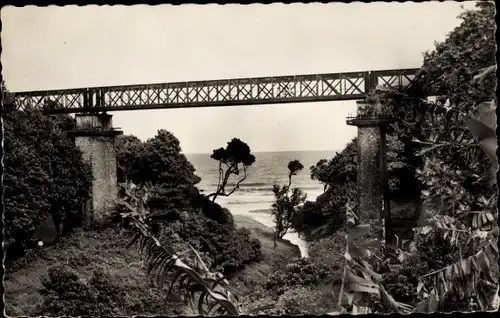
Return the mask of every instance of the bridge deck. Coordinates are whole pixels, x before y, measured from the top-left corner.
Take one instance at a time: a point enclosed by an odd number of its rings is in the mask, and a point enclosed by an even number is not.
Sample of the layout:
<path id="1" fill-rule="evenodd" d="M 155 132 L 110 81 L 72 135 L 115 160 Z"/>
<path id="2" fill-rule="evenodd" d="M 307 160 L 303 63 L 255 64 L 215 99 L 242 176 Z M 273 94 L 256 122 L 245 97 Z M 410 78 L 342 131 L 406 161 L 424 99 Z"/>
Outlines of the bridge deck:
<path id="1" fill-rule="evenodd" d="M 99 87 L 43 91 L 20 92 L 14 93 L 19 108 L 33 107 L 38 108 L 48 114 L 130 110 L 169 108 L 208 107 L 308 102 L 350 100 L 362 99 L 367 93 L 378 85 L 384 85 L 394 88 L 405 88 L 409 86 L 417 69 L 401 69 L 399 70 L 371 71 L 274 77 L 246 78 L 140 85 Z"/>

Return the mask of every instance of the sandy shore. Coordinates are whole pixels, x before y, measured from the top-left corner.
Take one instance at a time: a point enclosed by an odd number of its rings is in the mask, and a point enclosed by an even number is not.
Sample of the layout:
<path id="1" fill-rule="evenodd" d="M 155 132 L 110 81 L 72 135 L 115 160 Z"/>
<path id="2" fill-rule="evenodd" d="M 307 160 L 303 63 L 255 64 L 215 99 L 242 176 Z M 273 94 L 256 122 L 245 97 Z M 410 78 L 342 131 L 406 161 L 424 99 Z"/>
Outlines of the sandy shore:
<path id="1" fill-rule="evenodd" d="M 263 209 L 249 210 L 244 207 L 231 207 L 230 211 L 235 218 L 235 222 L 238 224 L 236 217 L 242 217 L 247 219 L 241 219 L 242 224 L 241 226 L 250 228 L 251 227 L 260 229 L 266 231 L 270 231 L 271 235 L 273 233 L 273 229 L 274 223 L 273 217 L 268 209 Z M 297 246 L 300 251 L 301 257 L 308 257 L 308 247 L 306 242 L 299 237 L 298 233 L 291 231 L 284 236 L 283 240 L 288 241 L 288 242 Z"/>
<path id="2" fill-rule="evenodd" d="M 271 242 L 270 247 L 272 249 L 274 244 L 273 240 L 273 229 L 267 226 L 260 222 L 255 220 L 248 216 L 240 215 L 234 215 L 234 220 L 237 227 L 244 227 L 252 231 L 253 234 L 261 240 L 261 244 L 263 244 L 263 247 L 268 248 L 269 246 L 266 246 Z M 293 253 L 295 257 L 300 257 L 301 253 L 299 247 L 295 244 L 286 239 L 280 239 L 278 242 L 278 247 L 282 245 L 294 250 Z"/>

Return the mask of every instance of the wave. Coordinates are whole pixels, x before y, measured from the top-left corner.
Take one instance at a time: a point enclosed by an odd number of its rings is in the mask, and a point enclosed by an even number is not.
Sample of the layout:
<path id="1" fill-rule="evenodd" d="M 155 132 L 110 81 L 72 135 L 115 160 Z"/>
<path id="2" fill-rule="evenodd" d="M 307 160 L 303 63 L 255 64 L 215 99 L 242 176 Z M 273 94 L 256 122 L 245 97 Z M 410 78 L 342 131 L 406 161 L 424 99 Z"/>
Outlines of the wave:
<path id="1" fill-rule="evenodd" d="M 261 186 L 265 186 L 269 185 L 269 183 L 261 182 L 255 182 L 253 183 L 244 183 L 240 185 L 241 187 L 246 186 L 257 187 Z M 216 188 L 219 185 L 217 184 L 211 184 L 208 186 Z M 227 187 L 232 187 L 236 184 L 227 184 Z"/>
<path id="2" fill-rule="evenodd" d="M 245 187 L 244 185 L 240 185 L 240 188 L 236 191 L 239 192 L 272 192 L 273 187 L 268 185 L 267 186 L 259 187 Z M 323 191 L 323 187 L 313 186 L 293 186 L 293 184 L 292 183 L 292 188 L 296 188 L 295 187 L 299 188 L 304 191 L 312 190 L 315 191 Z M 199 190 L 203 192 L 208 192 L 209 190 L 205 189 L 207 188 L 200 187 Z M 227 189 L 231 189 L 230 185 L 229 187 L 228 185 Z"/>
<path id="3" fill-rule="evenodd" d="M 225 204 L 232 205 L 252 204 L 263 204 L 261 203 L 271 204 L 275 202 L 272 200 L 230 200 L 232 201 L 225 202 Z"/>

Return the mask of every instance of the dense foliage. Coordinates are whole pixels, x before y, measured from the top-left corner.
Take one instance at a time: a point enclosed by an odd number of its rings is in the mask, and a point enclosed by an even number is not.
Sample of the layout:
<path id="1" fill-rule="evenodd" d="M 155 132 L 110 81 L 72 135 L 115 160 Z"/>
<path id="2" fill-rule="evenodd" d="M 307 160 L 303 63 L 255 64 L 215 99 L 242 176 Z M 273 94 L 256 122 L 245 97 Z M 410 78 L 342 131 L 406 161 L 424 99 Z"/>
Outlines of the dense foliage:
<path id="1" fill-rule="evenodd" d="M 231 224 L 222 224 L 205 217 L 195 216 L 187 214 L 183 214 L 178 220 L 169 224 L 162 233 L 160 238 L 167 242 L 172 236 L 176 235 L 184 241 L 189 243 L 196 249 L 207 256 L 206 262 L 210 264 L 209 268 L 220 271 L 225 274 L 231 273 L 251 262 L 259 260 L 261 256 L 260 243 L 257 239 L 251 237 L 249 232 L 246 228 L 237 229 Z"/>
<path id="2" fill-rule="evenodd" d="M 490 3 L 478 3 L 478 10 L 464 12 L 460 17 L 464 21 L 448 37 L 446 41 L 436 44 L 436 50 L 424 55 L 424 64 L 410 90 L 405 92 L 382 89 L 372 94 L 370 99 L 382 106 L 376 110 L 395 116 L 399 121 L 391 127 L 390 133 L 405 143 L 407 162 L 413 164 L 413 179 L 418 181 L 423 207 L 419 228 L 415 228 L 417 249 L 409 253 L 397 251 L 397 257 L 386 259 L 379 269 L 384 275 L 382 283 L 395 299 L 416 306 L 414 312 L 430 312 L 438 310 L 452 311 L 494 308 L 494 296 L 498 291 L 498 250 L 496 243 L 498 228 L 494 225 L 497 214 L 494 203 L 496 199 L 496 188 L 491 182 L 490 170 L 497 165 L 495 156 L 487 156 L 495 151 L 496 141 L 484 143 L 484 139 L 493 136 L 496 125 L 494 89 L 495 85 L 494 72 L 486 72 L 494 62 L 494 6 Z M 381 286 L 369 292 L 383 292 Z M 479 81 L 473 78 L 479 75 Z"/>
<path id="3" fill-rule="evenodd" d="M 130 290 L 130 286 L 125 286 L 114 276 L 100 269 L 95 269 L 89 279 L 84 279 L 69 267 L 59 265 L 49 268 L 47 277 L 41 277 L 42 286 L 41 293 L 45 299 L 38 309 L 38 315 L 57 316 L 126 316 L 134 314 L 153 314 L 157 313 L 177 315 L 182 313 L 178 303 L 171 303 L 163 292 L 150 286 L 145 290 L 137 286 L 137 290 Z"/>
<path id="4" fill-rule="evenodd" d="M 179 141 L 173 134 L 164 130 L 159 130 L 156 136 L 143 143 L 137 138 L 133 136 L 121 136 L 116 144 L 118 165 L 121 172 L 121 180 L 125 177 L 136 184 L 150 183 L 152 185 L 148 203 L 150 208 L 155 210 L 178 209 L 188 209 L 193 208 L 193 200 L 199 196 L 198 190 L 195 186 L 201 179 L 195 175 L 195 169 L 182 152 Z"/>
<path id="5" fill-rule="evenodd" d="M 82 204 L 89 198 L 92 178 L 90 166 L 83 161 L 81 153 L 76 147 L 73 140 L 65 131 L 75 125 L 71 117 L 61 116 L 48 117 L 33 109 L 17 110 L 12 101 L 4 97 L 6 102 L 4 106 L 2 117 L 4 122 L 4 174 L 3 178 L 5 189 L 5 244 L 10 250 L 21 251 L 30 246 L 36 227 L 47 218 L 52 218 L 57 229 L 62 233 L 82 224 L 84 216 L 84 210 Z"/>
<path id="6" fill-rule="evenodd" d="M 494 21 L 495 9 L 492 3 L 478 3 L 478 10 L 465 11 L 460 17 L 463 21 L 448 37 L 444 42 L 436 44 L 436 50 L 424 53 L 424 63 L 410 89 L 405 92 L 397 92 L 381 89 L 373 92 L 368 99 L 381 106 L 375 109 L 365 109 L 366 114 L 375 111 L 394 116 L 398 121 L 389 127 L 387 133 L 387 159 L 389 176 L 390 200 L 413 203 L 410 219 L 399 215 L 399 211 L 392 211 L 393 218 L 402 218 L 406 223 L 419 215 L 421 203 L 426 204 L 425 200 L 435 200 L 440 197 L 443 191 L 452 191 L 453 195 L 447 194 L 450 211 L 463 205 L 472 210 L 480 208 L 473 199 L 483 194 L 488 200 L 495 192 L 485 175 L 489 167 L 488 158 L 475 143 L 461 116 L 470 114 L 477 103 L 494 100 L 496 80 L 493 72 L 484 78 L 480 85 L 472 79 L 480 71 L 494 63 L 495 47 L 494 35 L 495 25 Z M 357 160 L 356 141 L 352 140 L 345 149 L 330 160 L 323 160 L 311 169 L 311 177 L 325 184 L 325 193 L 317 198 L 316 202 L 306 204 L 294 225 L 297 229 L 312 238 L 322 237 L 330 234 L 342 224 L 343 208 L 346 202 L 356 201 L 356 164 Z M 428 96 L 437 97 L 435 102 L 429 103 Z M 449 190 L 440 186 L 443 181 Z M 421 190 L 425 197 L 420 198 Z"/>
<path id="7" fill-rule="evenodd" d="M 263 284 L 266 289 L 273 292 L 278 296 L 284 293 L 292 287 L 303 286 L 313 286 L 322 284 L 326 284 L 332 281 L 338 269 L 338 265 L 311 261 L 310 259 L 302 258 L 292 260 L 280 269 L 274 272 L 265 280 Z"/>
<path id="8" fill-rule="evenodd" d="M 77 274 L 66 268 L 62 267 L 53 267 L 49 269 L 48 277 L 42 277 L 42 283 L 43 287 L 42 292 L 45 298 L 40 314 L 56 315 L 79 316 L 86 315 L 90 316 L 119 314 L 115 311 L 119 308 L 119 303 L 124 301 L 124 292 L 117 287 L 112 281 L 108 275 L 101 271 L 95 271 L 90 280 L 86 283 L 80 280 Z"/>
<path id="9" fill-rule="evenodd" d="M 231 291 L 227 290 L 228 282 L 221 273 L 211 270 L 211 260 L 209 255 L 203 255 L 186 240 L 180 237 L 179 233 L 172 231 L 168 234 L 165 230 L 157 237 L 154 220 L 162 219 L 164 215 L 153 212 L 147 208 L 144 197 L 148 192 L 125 185 L 123 189 L 124 196 L 118 200 L 118 209 L 115 215 L 117 221 L 121 222 L 124 227 L 130 229 L 135 236 L 130 245 L 138 241 L 140 250 L 145 257 L 148 264 L 148 274 L 156 276 L 156 282 L 161 289 L 168 280 L 170 287 L 167 295 L 170 296 L 174 286 L 177 285 L 177 291 L 186 303 L 190 303 L 192 311 L 201 314 L 226 313 L 236 315 L 240 313 L 237 304 L 237 298 Z"/>

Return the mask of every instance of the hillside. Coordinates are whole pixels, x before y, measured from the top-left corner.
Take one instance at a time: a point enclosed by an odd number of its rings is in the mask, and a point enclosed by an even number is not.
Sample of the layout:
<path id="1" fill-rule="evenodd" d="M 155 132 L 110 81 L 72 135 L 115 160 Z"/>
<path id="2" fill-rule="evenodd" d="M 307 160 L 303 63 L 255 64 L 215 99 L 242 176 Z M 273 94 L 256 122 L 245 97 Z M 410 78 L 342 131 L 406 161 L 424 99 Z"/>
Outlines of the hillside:
<path id="1" fill-rule="evenodd" d="M 238 215 L 234 215 L 235 224 L 239 227 L 244 227 L 251 230 L 253 236 L 260 240 L 263 258 L 260 262 L 250 264 L 240 271 L 235 274 L 229 276 L 230 281 L 234 283 L 240 293 L 245 294 L 252 291 L 256 284 L 269 276 L 273 269 L 273 265 L 277 262 L 294 258 L 300 257 L 300 249 L 286 240 L 279 240 L 276 249 L 273 249 L 273 234 L 272 229 L 248 217 Z"/>
<path id="2" fill-rule="evenodd" d="M 23 315 L 36 316 L 43 302 L 43 297 L 40 291 L 42 286 L 40 277 L 47 276 L 49 267 L 62 265 L 76 273 L 83 282 L 88 281 L 94 270 L 101 269 L 111 277 L 125 293 L 124 305 L 116 309 L 117 314 L 124 315 L 156 315 L 161 314 L 178 315 L 183 313 L 184 307 L 179 301 L 167 300 L 166 292 L 152 287 L 145 270 L 145 265 L 136 249 L 132 247 L 128 249 L 125 248 L 130 239 L 125 233 L 112 229 L 108 229 L 101 231 L 86 231 L 79 229 L 64 239 L 52 246 L 40 248 L 14 264 L 15 268 L 6 273 L 5 282 L 5 294 L 6 312 L 8 316 L 18 316 Z M 286 241 L 279 241 L 277 250 L 273 250 L 272 235 L 271 229 L 251 219 L 240 216 L 235 216 L 235 220 L 238 227 L 247 227 L 255 237 L 259 238 L 262 244 L 263 260 L 257 263 L 252 264 L 230 277 L 234 285 L 241 294 L 247 293 L 259 279 L 266 277 L 271 270 L 273 261 L 280 255 L 280 259 L 297 257 L 300 255 L 297 247 Z"/>

